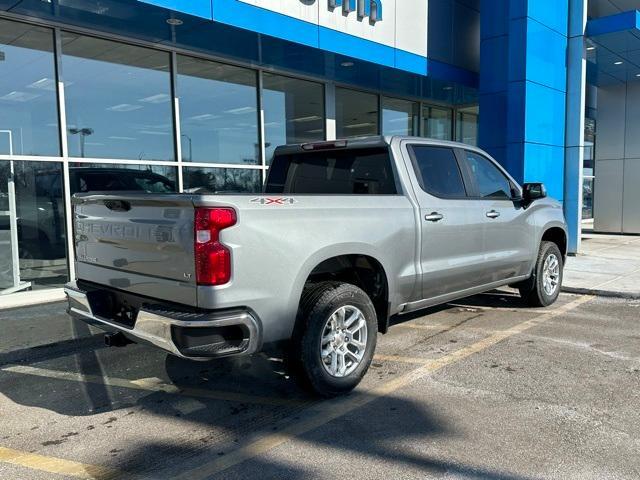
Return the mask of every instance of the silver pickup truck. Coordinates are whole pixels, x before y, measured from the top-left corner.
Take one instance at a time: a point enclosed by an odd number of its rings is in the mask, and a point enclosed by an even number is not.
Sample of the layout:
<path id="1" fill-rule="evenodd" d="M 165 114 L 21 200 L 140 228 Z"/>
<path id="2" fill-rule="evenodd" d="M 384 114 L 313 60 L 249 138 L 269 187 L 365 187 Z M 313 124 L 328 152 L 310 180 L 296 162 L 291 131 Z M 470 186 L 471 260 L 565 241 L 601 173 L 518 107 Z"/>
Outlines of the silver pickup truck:
<path id="1" fill-rule="evenodd" d="M 66 285 L 70 314 L 110 332 L 105 338 L 110 345 L 121 345 L 129 341 L 148 343 L 175 355 L 196 360 L 258 352 L 266 345 L 285 341 L 288 370 L 303 384 L 324 397 L 353 390 L 367 371 L 373 356 L 378 332 L 386 333 L 390 318 L 506 285 L 518 287 L 526 305 L 547 306 L 555 301 L 559 293 L 568 241 L 561 203 L 547 197 L 543 184 L 519 184 L 485 152 L 462 144 L 407 137 L 376 137 L 278 147 L 262 194 L 82 194 L 73 198 L 77 280 Z"/>

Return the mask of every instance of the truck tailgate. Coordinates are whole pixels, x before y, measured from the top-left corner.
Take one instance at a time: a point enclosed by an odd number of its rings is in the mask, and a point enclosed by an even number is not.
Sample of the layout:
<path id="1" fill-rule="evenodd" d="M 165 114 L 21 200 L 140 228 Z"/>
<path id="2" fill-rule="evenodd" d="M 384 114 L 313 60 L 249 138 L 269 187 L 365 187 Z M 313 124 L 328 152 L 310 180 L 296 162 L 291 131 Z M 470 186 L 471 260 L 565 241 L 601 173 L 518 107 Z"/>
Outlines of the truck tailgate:
<path id="1" fill-rule="evenodd" d="M 190 305 L 197 305 L 197 290 L 195 278 L 193 221 L 194 213 L 192 199 L 189 195 L 143 194 L 130 194 L 123 193 L 116 195 L 89 195 L 73 197 L 77 279 L 84 279 L 134 293 Z"/>

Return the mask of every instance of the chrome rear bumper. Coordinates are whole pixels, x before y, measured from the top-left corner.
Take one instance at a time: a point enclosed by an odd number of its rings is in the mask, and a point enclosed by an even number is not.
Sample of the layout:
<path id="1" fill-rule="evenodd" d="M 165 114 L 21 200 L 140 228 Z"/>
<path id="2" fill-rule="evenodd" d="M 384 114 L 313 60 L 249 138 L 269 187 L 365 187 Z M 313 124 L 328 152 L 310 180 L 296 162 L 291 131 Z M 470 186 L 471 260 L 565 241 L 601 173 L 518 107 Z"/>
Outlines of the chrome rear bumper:
<path id="1" fill-rule="evenodd" d="M 258 350 L 260 342 L 260 332 L 259 323 L 249 311 L 244 310 L 192 313 L 173 312 L 169 309 L 163 308 L 143 307 L 139 309 L 133 327 L 129 327 L 95 314 L 88 296 L 75 282 L 69 282 L 64 289 L 67 296 L 69 314 L 101 329 L 112 332 L 121 332 L 133 340 L 154 346 L 179 357 L 195 360 L 204 360 L 235 355 L 246 355 L 254 353 Z M 176 329 L 187 332 L 199 329 L 212 329 L 239 326 L 247 334 L 239 344 L 231 346 L 220 345 L 204 346 L 193 348 L 180 347 L 176 342 L 174 333 Z M 187 319 L 175 318 L 180 316 Z"/>

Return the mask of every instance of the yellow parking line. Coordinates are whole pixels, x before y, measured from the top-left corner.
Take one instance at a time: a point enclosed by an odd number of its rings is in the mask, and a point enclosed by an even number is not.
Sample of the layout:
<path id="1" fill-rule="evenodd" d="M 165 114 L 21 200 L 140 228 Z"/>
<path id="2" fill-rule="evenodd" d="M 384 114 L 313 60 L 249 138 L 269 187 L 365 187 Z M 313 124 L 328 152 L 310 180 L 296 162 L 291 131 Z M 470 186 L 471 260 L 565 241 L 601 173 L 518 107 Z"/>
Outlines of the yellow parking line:
<path id="1" fill-rule="evenodd" d="M 308 418 L 297 422 L 276 433 L 265 434 L 249 444 L 224 456 L 182 473 L 177 479 L 192 480 L 205 479 L 248 460 L 265 453 L 297 437 L 327 424 L 332 421 L 360 408 L 381 397 L 389 395 L 395 391 L 448 365 L 453 364 L 490 347 L 512 336 L 516 335 L 576 308 L 594 298 L 590 296 L 583 296 L 554 310 L 503 331 L 497 332 L 482 340 L 437 359 L 428 361 L 422 366 L 408 373 L 395 378 L 366 392 L 321 403 Z"/>
<path id="2" fill-rule="evenodd" d="M 105 467 L 90 465 L 58 458 L 51 457 L 0 447 L 0 462 L 2 462 L 37 470 L 57 474 L 85 479 L 98 480 L 108 480 L 120 478 L 133 478 L 133 476 L 117 470 Z"/>
<path id="3" fill-rule="evenodd" d="M 307 404 L 309 401 L 281 398 L 275 398 L 231 392 L 211 390 L 189 387 L 179 387 L 156 378 L 149 378 L 134 380 L 129 380 L 120 378 L 85 375 L 79 373 L 53 370 L 23 365 L 15 365 L 0 369 L 7 372 L 75 382 L 97 384 L 109 386 L 156 392 L 226 401 L 274 406 L 298 406 Z"/>

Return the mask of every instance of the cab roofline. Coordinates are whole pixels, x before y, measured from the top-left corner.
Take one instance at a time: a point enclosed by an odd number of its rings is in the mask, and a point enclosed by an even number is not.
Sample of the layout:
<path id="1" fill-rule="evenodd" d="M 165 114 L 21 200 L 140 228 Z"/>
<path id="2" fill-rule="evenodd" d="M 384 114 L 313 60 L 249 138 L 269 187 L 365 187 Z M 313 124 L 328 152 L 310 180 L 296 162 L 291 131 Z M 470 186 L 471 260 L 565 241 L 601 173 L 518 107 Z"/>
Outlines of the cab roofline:
<path id="1" fill-rule="evenodd" d="M 278 155 L 300 153 L 308 153 L 314 151 L 365 148 L 385 147 L 396 141 L 412 140 L 420 143 L 438 146 L 445 146 L 455 148 L 461 148 L 473 150 L 479 150 L 469 145 L 457 142 L 412 136 L 385 136 L 377 135 L 375 136 L 367 136 L 348 138 L 326 141 L 311 142 L 296 144 L 290 144 L 279 146 L 274 150 L 274 155 Z"/>

